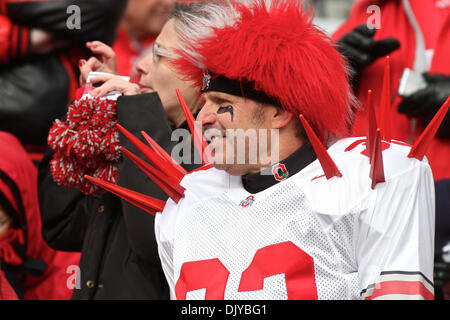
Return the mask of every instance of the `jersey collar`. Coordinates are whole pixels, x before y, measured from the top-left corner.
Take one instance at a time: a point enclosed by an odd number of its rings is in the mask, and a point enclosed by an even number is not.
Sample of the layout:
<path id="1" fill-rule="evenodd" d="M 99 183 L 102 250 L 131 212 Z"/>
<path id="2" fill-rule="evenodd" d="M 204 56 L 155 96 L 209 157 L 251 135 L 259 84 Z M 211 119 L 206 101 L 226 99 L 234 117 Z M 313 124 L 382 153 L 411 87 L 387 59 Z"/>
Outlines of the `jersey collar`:
<path id="1" fill-rule="evenodd" d="M 305 144 L 287 158 L 258 173 L 249 174 L 242 176 L 242 184 L 246 191 L 252 194 L 260 192 L 292 176 L 300 171 L 311 163 L 317 158 L 313 149 L 310 143 L 306 142 Z"/>

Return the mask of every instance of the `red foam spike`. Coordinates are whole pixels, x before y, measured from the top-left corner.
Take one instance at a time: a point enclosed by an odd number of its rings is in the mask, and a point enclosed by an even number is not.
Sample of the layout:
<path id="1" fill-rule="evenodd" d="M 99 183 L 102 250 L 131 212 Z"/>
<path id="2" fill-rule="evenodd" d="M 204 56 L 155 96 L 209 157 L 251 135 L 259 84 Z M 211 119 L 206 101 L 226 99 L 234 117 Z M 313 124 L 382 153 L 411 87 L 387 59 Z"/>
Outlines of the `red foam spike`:
<path id="1" fill-rule="evenodd" d="M 182 180 L 184 176 L 180 172 L 175 169 L 173 165 L 150 148 L 124 128 L 119 124 L 115 124 L 118 128 L 136 147 L 153 165 L 168 176 L 170 176 L 178 180 L 178 182 Z"/>
<path id="2" fill-rule="evenodd" d="M 116 185 L 96 178 L 85 175 L 85 178 L 94 183 L 98 185 L 108 191 L 115 194 L 125 200 L 131 203 L 140 207 L 149 212 L 161 212 L 164 208 L 165 202 L 145 195 Z"/>
<path id="3" fill-rule="evenodd" d="M 412 147 L 408 156 L 409 158 L 413 157 L 421 161 L 425 155 L 425 154 L 433 139 L 438 129 L 444 118 L 448 112 L 450 105 L 450 95 L 438 111 Z"/>
<path id="4" fill-rule="evenodd" d="M 154 216 L 157 212 L 162 212 L 165 206 L 165 202 L 136 192 L 116 185 L 96 178 L 85 175 L 84 177 L 91 182 L 116 195 L 136 206 L 148 212 Z"/>
<path id="5" fill-rule="evenodd" d="M 183 175 L 187 174 L 187 171 L 169 155 L 162 147 L 147 134 L 143 131 L 141 131 L 141 133 L 146 140 L 153 149 L 156 152 L 162 157 L 168 161 L 171 162 L 175 169 Z"/>
<path id="6" fill-rule="evenodd" d="M 163 173 L 159 171 L 132 153 L 128 150 L 120 146 L 120 150 L 132 161 L 156 184 L 173 200 L 177 203 L 184 195 L 185 189 L 179 185 L 179 183 L 173 178 L 167 176 Z"/>
<path id="7" fill-rule="evenodd" d="M 381 135 L 381 130 L 378 128 L 376 131 L 374 144 L 372 146 L 372 151 L 369 153 L 373 155 L 370 160 L 371 167 L 370 172 L 370 178 L 372 179 L 372 183 L 371 188 L 374 189 L 377 183 L 385 182 L 384 170 L 382 154 Z"/>
<path id="8" fill-rule="evenodd" d="M 380 127 L 383 140 L 390 142 L 392 137 L 391 110 L 391 86 L 390 63 L 390 57 L 386 55 L 385 62 L 385 68 L 384 72 L 382 88 L 380 104 Z"/>
<path id="9" fill-rule="evenodd" d="M 373 148 L 372 146 L 374 145 L 376 137 L 377 127 L 378 129 L 377 122 L 374 107 L 372 97 L 372 90 L 368 90 L 367 107 L 368 118 L 367 133 L 366 142 L 369 158 L 370 159 L 372 159 L 373 155 L 372 154 Z"/>
<path id="10" fill-rule="evenodd" d="M 302 114 L 300 118 L 303 125 L 313 148 L 322 167 L 324 171 L 326 178 L 329 179 L 335 176 L 342 177 L 342 175 L 338 169 L 336 165 L 319 139 L 312 129 L 307 121 Z"/>
<path id="11" fill-rule="evenodd" d="M 195 120 L 193 116 L 191 111 L 187 105 L 179 89 L 176 89 L 176 92 L 187 121 L 196 147 L 201 156 L 203 164 L 212 163 L 211 156 L 207 150 L 208 144 L 204 137 L 202 132 L 200 128 L 195 128 Z"/>

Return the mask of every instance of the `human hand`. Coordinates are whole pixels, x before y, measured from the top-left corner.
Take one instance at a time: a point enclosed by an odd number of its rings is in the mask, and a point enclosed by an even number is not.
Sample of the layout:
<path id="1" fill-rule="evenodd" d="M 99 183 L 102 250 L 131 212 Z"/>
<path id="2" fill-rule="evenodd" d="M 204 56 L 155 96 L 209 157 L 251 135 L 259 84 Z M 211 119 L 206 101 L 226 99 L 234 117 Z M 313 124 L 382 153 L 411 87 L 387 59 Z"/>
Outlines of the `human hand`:
<path id="1" fill-rule="evenodd" d="M 397 110 L 411 118 L 419 118 L 425 126 L 429 123 L 450 94 L 450 76 L 447 76 L 439 74 L 430 74 L 424 73 L 423 76 L 427 83 L 426 87 L 408 96 L 404 97 Z M 437 136 L 445 138 L 450 138 L 450 116 L 448 112 L 437 132 Z"/>
<path id="2" fill-rule="evenodd" d="M 348 61 L 354 72 L 352 76 L 352 86 L 356 91 L 359 81 L 360 75 L 364 68 L 365 68 L 371 64 L 377 59 L 386 55 L 396 50 L 400 47 L 400 42 L 394 38 L 389 38 L 377 41 L 373 39 L 376 31 L 376 28 L 370 29 L 366 24 L 361 24 L 352 31 L 341 37 L 337 42 L 337 50 L 348 59 Z"/>
<path id="3" fill-rule="evenodd" d="M 43 54 L 47 54 L 55 50 L 60 49 L 69 45 L 68 41 L 61 39 L 57 37 L 53 34 L 49 32 L 39 29 L 30 29 L 30 49 L 32 53 L 41 55 Z"/>
<path id="4" fill-rule="evenodd" d="M 80 86 L 83 86 L 85 84 L 90 72 L 95 71 L 108 73 L 113 74 L 117 74 L 117 68 L 116 57 L 115 53 L 112 48 L 105 44 L 99 41 L 86 42 L 86 47 L 92 51 L 96 56 L 91 57 L 87 61 L 83 59 L 80 62 Z"/>
<path id="5" fill-rule="evenodd" d="M 98 83 L 102 83 L 102 85 L 95 89 L 90 91 L 90 94 L 93 96 L 102 97 L 112 91 L 118 91 L 122 93 L 122 94 L 126 96 L 139 94 L 141 93 L 140 88 L 137 84 L 131 83 L 125 80 L 118 76 L 114 75 L 106 75 L 102 76 L 98 76 L 94 77 L 89 81 L 93 84 Z"/>

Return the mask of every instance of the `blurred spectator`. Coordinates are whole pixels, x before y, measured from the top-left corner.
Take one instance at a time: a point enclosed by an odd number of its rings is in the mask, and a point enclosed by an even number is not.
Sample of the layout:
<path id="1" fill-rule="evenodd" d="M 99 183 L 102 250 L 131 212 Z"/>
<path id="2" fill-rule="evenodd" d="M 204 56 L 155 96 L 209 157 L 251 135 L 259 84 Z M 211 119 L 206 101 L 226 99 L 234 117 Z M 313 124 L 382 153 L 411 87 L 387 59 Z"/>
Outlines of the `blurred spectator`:
<path id="1" fill-rule="evenodd" d="M 121 75 L 130 75 L 132 82 L 137 83 L 140 78 L 139 74 L 136 69 L 136 63 L 149 53 L 154 41 L 171 13 L 175 0 L 128 0 L 128 4 L 118 32 L 118 37 L 114 43 L 113 48 L 116 55 L 117 63 L 117 72 Z"/>
<path id="2" fill-rule="evenodd" d="M 313 6 L 314 10 L 314 23 L 326 31 L 330 35 L 346 20 L 350 11 L 351 7 L 355 0 L 304 0 L 305 3 L 308 3 Z"/>
<path id="3" fill-rule="evenodd" d="M 411 143 L 415 141 L 443 103 L 450 94 L 450 13 L 450 1 L 444 0 L 421 1 L 417 0 L 391 0 L 377 1 L 361 0 L 354 5 L 349 18 L 333 36 L 338 43 L 338 48 L 348 59 L 354 70 L 353 85 L 356 93 L 362 104 L 362 109 L 357 112 L 352 129 L 354 135 L 365 135 L 367 116 L 365 108 L 368 89 L 373 90 L 374 106 L 379 106 L 385 61 L 379 57 L 389 54 L 391 63 L 392 138 Z M 450 240 L 448 236 L 450 227 L 447 216 L 450 211 L 448 196 L 450 190 L 450 115 L 447 114 L 426 155 L 431 166 L 436 184 L 436 223 L 435 262 L 443 262 L 443 248 Z M 411 94 L 401 96 L 397 94 L 401 76 L 406 67 L 423 76 L 424 87 Z M 436 298 L 440 297 L 441 287 L 436 287 Z M 373 24 L 376 28 L 368 28 Z"/>
<path id="4" fill-rule="evenodd" d="M 78 265 L 79 259 L 79 253 L 59 252 L 48 247 L 41 234 L 41 220 L 40 216 L 36 182 L 37 178 L 37 171 L 18 140 L 10 134 L 5 132 L 0 132 L 0 151 L 2 155 L 0 159 L 0 298 L 14 298 L 12 288 L 16 296 L 21 299 L 40 299 L 51 300 L 70 299 L 73 291 L 67 286 L 69 276 L 66 272 L 68 267 Z"/>
<path id="5" fill-rule="evenodd" d="M 53 120 L 61 115 L 67 102 L 74 98 L 77 85 L 76 71 L 78 60 L 88 54 L 83 44 L 87 41 L 95 39 L 111 44 L 116 36 L 116 31 L 127 0 L 58 0 L 52 1 L 0 0 L 0 129 L 15 134 L 25 146 L 34 160 L 39 161 L 46 142 L 46 137 Z M 79 25 L 69 25 L 72 21 L 70 16 L 79 14 Z M 80 9 L 74 11 L 68 10 L 70 6 Z"/>

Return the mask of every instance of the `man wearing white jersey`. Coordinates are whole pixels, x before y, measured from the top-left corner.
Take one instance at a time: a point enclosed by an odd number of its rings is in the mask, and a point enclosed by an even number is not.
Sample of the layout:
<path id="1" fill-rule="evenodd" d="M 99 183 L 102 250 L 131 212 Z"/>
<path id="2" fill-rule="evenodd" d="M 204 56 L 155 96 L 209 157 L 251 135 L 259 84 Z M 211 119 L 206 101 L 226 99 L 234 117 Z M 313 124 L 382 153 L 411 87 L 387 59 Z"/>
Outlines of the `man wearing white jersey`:
<path id="1" fill-rule="evenodd" d="M 296 1 L 277 1 L 267 7 L 262 0 L 246 6 L 235 7 L 240 17 L 233 25 L 217 28 L 211 36 L 191 45 L 199 55 L 191 56 L 187 52 L 176 62 L 193 80 L 201 81 L 205 104 L 198 116 L 210 144 L 212 163 L 184 176 L 181 185 L 186 189 L 183 198 L 176 203 L 170 199 L 162 212 L 157 213 L 155 225 L 160 257 L 174 299 L 433 299 L 434 197 L 433 177 L 427 161 L 409 157 L 411 147 L 396 140 L 380 140 L 380 131 L 370 133 L 370 137 L 345 138 L 354 101 L 348 83 L 345 63 L 324 34 L 312 24 L 309 16 Z M 263 140 L 269 156 L 252 159 L 248 155 L 255 144 L 261 147 Z M 234 133 L 239 130 L 247 134 L 239 148 Z M 329 146 L 326 153 L 319 143 Z"/>

